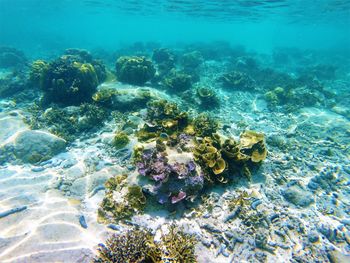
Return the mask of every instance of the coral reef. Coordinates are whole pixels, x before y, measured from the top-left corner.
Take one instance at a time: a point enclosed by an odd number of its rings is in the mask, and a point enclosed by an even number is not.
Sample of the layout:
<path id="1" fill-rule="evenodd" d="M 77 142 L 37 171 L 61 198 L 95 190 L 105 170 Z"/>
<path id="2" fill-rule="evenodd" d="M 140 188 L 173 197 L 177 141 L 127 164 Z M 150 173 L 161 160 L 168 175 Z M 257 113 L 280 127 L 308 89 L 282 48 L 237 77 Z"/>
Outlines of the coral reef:
<path id="1" fill-rule="evenodd" d="M 82 49 L 77 49 L 71 48 L 66 50 L 65 51 L 63 56 L 68 57 L 73 60 L 80 63 L 88 63 L 92 65 L 93 66 L 97 76 L 99 84 L 105 81 L 108 73 L 105 66 L 101 60 L 94 59 L 92 55 L 86 50 Z"/>
<path id="2" fill-rule="evenodd" d="M 195 163 L 191 160 L 177 161 L 171 163 L 167 157 L 167 152 L 171 152 L 172 148 L 165 145 L 158 141 L 157 142 L 157 146 L 150 149 L 142 149 L 138 153 L 135 159 L 137 168 L 140 175 L 149 178 L 153 183 L 144 187 L 144 188 L 150 195 L 154 196 L 159 203 L 164 204 L 175 204 L 190 197 L 193 199 L 200 192 L 203 187 L 203 177 L 201 173 L 197 171 Z"/>
<path id="3" fill-rule="evenodd" d="M 132 88 L 124 89 L 118 89 L 106 87 L 103 87 L 96 92 L 92 97 L 92 100 L 98 105 L 105 108 L 106 110 L 113 111 L 117 110 L 123 112 L 128 111 L 139 110 L 146 107 L 147 103 L 152 100 L 156 96 L 148 89 L 144 88 L 130 89 Z"/>
<path id="4" fill-rule="evenodd" d="M 115 148 L 118 149 L 124 148 L 130 141 L 127 134 L 124 132 L 119 132 L 115 134 L 113 141 L 113 143 L 112 143 Z"/>
<path id="5" fill-rule="evenodd" d="M 154 77 L 155 73 L 155 69 L 151 61 L 144 57 L 130 56 L 131 57 L 126 56 L 122 56 L 117 60 L 116 65 L 116 74 L 119 81 L 130 84 L 142 86 L 143 85 Z"/>
<path id="6" fill-rule="evenodd" d="M 107 114 L 105 110 L 97 105 L 84 103 L 78 107 L 63 108 L 56 107 L 52 107 L 45 110 L 45 109 L 37 105 L 33 105 L 29 110 L 30 114 L 26 119 L 26 121 L 32 129 L 47 129 L 52 133 L 68 141 L 72 141 L 76 138 L 83 132 L 92 131 L 102 126 L 105 119 L 107 118 Z"/>
<path id="7" fill-rule="evenodd" d="M 196 89 L 196 94 L 199 99 L 200 103 L 200 107 L 204 109 L 210 109 L 219 107 L 220 101 L 218 96 L 214 90 L 214 89 L 207 87 L 200 87 Z"/>
<path id="8" fill-rule="evenodd" d="M 0 68 L 23 68 L 25 65 L 26 67 L 27 59 L 22 51 L 16 49 L 11 47 L 1 46 L 0 49 Z"/>
<path id="9" fill-rule="evenodd" d="M 40 86 L 42 79 L 43 73 L 47 70 L 48 66 L 48 63 L 43 60 L 35 60 L 31 65 L 30 71 L 29 74 L 29 82 L 30 82 L 32 86 L 36 86 L 40 87 Z"/>
<path id="10" fill-rule="evenodd" d="M 132 262 L 136 263 L 147 262 L 157 262 L 156 259 L 158 258 L 157 254 L 160 254 L 154 247 L 153 235 L 149 231 L 145 230 L 141 230 L 133 229 L 121 234 L 115 234 L 111 236 L 106 240 L 106 244 L 99 244 L 98 255 L 93 262 L 98 263 L 119 263 Z"/>
<path id="11" fill-rule="evenodd" d="M 202 137 L 206 136 L 210 136 L 215 133 L 218 130 L 219 126 L 219 122 L 211 115 L 207 113 L 202 113 L 195 117 L 193 121 L 193 125 L 194 133 L 198 136 Z"/>
<path id="12" fill-rule="evenodd" d="M 140 140 L 147 140 L 151 138 L 157 138 L 161 133 L 165 133 L 168 135 L 176 134 L 182 131 L 189 132 L 190 126 L 188 115 L 186 112 L 181 112 L 175 103 L 172 103 L 165 100 L 156 100 L 148 103 L 147 117 L 146 115 L 147 122 L 142 129 L 138 131 L 137 135 Z"/>
<path id="13" fill-rule="evenodd" d="M 59 103 L 65 105 L 77 105 L 81 103 L 90 101 L 92 95 L 96 90 L 98 83 L 98 78 L 94 67 L 89 63 L 83 63 L 75 61 L 74 57 L 67 56 L 63 56 L 56 60 L 51 62 L 50 63 L 43 73 L 41 87 L 44 93 L 44 101 L 48 103 L 53 102 Z"/>
<path id="14" fill-rule="evenodd" d="M 201 52 L 197 51 L 191 51 L 193 52 L 186 53 L 183 55 L 181 59 L 182 65 L 184 67 L 185 71 L 186 69 L 191 71 L 194 70 L 204 61 Z"/>
<path id="15" fill-rule="evenodd" d="M 112 222 L 130 218 L 135 214 L 143 211 L 146 203 L 146 199 L 144 195 L 140 186 L 136 185 L 129 185 L 127 181 L 127 175 L 119 175 L 109 179 L 105 184 L 106 190 L 105 195 L 100 206 L 98 210 L 98 220 L 104 222 Z"/>
<path id="16" fill-rule="evenodd" d="M 195 159 L 201 166 L 204 171 L 206 180 L 212 183 L 216 181 L 226 184 L 232 175 L 239 174 L 243 174 L 250 178 L 251 173 L 249 167 L 255 166 L 253 164 L 258 164 L 266 158 L 267 152 L 263 134 L 247 130 L 241 134 L 239 143 L 230 138 L 223 141 L 220 135 L 214 134 L 210 137 L 198 138 L 196 141 L 196 146 L 194 150 L 194 155 Z"/>
<path id="17" fill-rule="evenodd" d="M 284 88 L 282 87 L 277 87 L 265 93 L 265 98 L 268 103 L 269 109 L 274 110 L 278 106 L 284 106 L 286 110 L 293 111 L 298 109 L 301 107 L 308 107 L 313 106 L 317 104 L 323 104 L 325 95 L 321 91 L 305 86 L 288 86 Z"/>
<path id="18" fill-rule="evenodd" d="M 220 80 L 223 84 L 224 87 L 230 89 L 235 90 L 250 91 L 254 90 L 255 86 L 255 82 L 250 76 L 245 73 L 237 71 L 231 71 L 233 72 L 223 74 L 220 78 Z"/>
<path id="19" fill-rule="evenodd" d="M 172 93 L 177 93 L 182 92 L 188 90 L 192 87 L 192 76 L 180 71 L 174 70 L 173 70 L 164 78 L 163 82 L 164 86 Z"/>
<path id="20" fill-rule="evenodd" d="M 153 51 L 153 55 L 152 58 L 157 64 L 158 75 L 161 79 L 163 77 L 171 71 L 175 66 L 175 61 L 176 63 L 175 56 L 169 49 L 165 48 L 158 48 Z"/>
<path id="21" fill-rule="evenodd" d="M 18 94 L 23 91 L 27 90 L 27 77 L 25 73 L 21 71 L 13 71 L 0 78 L 0 97 L 10 97 L 16 95 L 16 100 L 20 99 L 19 98 Z"/>
<path id="22" fill-rule="evenodd" d="M 154 263 L 177 262 L 195 263 L 197 261 L 195 253 L 195 245 L 197 242 L 193 236 L 186 234 L 180 229 L 174 225 L 168 226 L 168 232 L 161 235 L 161 240 L 156 241 L 154 236 L 148 229 L 132 229 L 120 234 L 115 234 L 108 238 L 105 244 L 99 244 L 98 255 L 94 260 L 95 263 L 103 263 L 146 262 Z"/>

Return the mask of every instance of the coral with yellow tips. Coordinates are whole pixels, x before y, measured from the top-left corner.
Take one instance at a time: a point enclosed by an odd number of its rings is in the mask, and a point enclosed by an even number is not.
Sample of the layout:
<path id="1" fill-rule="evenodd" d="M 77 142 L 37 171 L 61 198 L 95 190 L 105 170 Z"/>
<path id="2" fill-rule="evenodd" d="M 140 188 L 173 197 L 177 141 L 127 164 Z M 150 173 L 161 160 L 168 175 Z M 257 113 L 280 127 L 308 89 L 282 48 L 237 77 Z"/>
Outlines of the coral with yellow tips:
<path id="1" fill-rule="evenodd" d="M 127 179 L 127 175 L 119 175 L 109 179 L 105 184 L 106 188 L 106 192 L 99 209 L 98 210 L 98 220 L 102 222 L 112 222 L 120 220 L 130 218 L 133 214 L 139 213 L 143 211 L 146 204 L 146 198 L 143 193 L 141 187 L 137 185 L 128 185 Z"/>

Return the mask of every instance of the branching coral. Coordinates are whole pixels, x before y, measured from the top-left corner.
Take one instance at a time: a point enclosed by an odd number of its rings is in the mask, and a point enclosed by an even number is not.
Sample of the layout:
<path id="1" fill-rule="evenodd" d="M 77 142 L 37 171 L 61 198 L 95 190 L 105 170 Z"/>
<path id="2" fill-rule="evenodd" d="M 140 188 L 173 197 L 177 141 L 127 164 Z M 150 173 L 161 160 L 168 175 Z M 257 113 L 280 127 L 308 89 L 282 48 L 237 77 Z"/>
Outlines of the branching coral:
<path id="1" fill-rule="evenodd" d="M 144 195 L 140 186 L 136 185 L 128 185 L 126 175 L 119 175 L 109 179 L 105 184 L 106 188 L 106 192 L 103 200 L 98 211 L 99 221 L 116 221 L 129 218 L 134 214 L 142 212 L 144 208 L 146 203 L 146 199 Z"/>
<path id="2" fill-rule="evenodd" d="M 118 80 L 125 83 L 142 86 L 148 81 L 152 79 L 155 73 L 155 69 L 151 61 L 143 57 L 132 56 L 130 57 L 126 56 L 122 56 L 117 60 L 116 65 L 116 72 Z"/>
<path id="3" fill-rule="evenodd" d="M 193 263 L 197 262 L 195 252 L 195 245 L 197 241 L 192 235 L 186 234 L 175 225 L 171 225 L 168 229 L 168 233 L 161 235 L 161 239 L 159 241 L 155 241 L 154 235 L 149 230 L 141 229 L 135 229 L 129 230 L 121 234 L 115 234 L 108 238 L 105 244 L 99 244 L 98 255 L 94 260 L 95 263 L 123 263 L 127 262 L 132 263 L 139 263 L 143 262 L 156 263 L 174 262 L 189 263 Z"/>
<path id="4" fill-rule="evenodd" d="M 98 252 L 98 256 L 94 260 L 95 263 L 123 263 L 130 262 L 128 263 L 155 262 L 159 258 L 160 253 L 155 246 L 153 239 L 153 235 L 149 231 L 145 230 L 141 230 L 133 229 L 121 234 L 115 234 L 108 238 L 105 244 L 99 244 Z"/>

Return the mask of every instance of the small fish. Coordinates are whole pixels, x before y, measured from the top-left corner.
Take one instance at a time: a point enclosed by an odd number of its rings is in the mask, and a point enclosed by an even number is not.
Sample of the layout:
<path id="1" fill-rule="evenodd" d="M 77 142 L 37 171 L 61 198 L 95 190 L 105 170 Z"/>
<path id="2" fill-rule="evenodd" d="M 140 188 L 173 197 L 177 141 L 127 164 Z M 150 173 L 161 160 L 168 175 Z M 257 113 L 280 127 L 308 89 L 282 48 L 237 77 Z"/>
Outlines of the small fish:
<path id="1" fill-rule="evenodd" d="M 11 209 L 0 213 L 0 218 L 3 218 L 12 214 L 23 211 L 27 209 L 27 206 L 23 206 L 14 208 Z"/>
<path id="2" fill-rule="evenodd" d="M 88 228 L 84 215 L 81 215 L 79 218 L 79 222 L 82 228 L 83 227 L 85 229 L 87 229 Z"/>

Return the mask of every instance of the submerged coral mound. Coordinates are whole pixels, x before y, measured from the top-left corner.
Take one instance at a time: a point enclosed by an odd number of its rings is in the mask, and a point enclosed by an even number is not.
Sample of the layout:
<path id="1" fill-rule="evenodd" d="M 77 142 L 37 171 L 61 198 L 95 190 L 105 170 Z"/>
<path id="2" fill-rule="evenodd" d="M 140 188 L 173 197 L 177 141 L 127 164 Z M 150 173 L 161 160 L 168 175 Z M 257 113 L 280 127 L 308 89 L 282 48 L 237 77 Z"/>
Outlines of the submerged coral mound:
<path id="1" fill-rule="evenodd" d="M 93 66 L 89 63 L 82 63 L 73 61 L 68 57 L 62 57 L 48 64 L 48 68 L 44 70 L 41 84 L 41 88 L 44 92 L 44 97 L 47 102 L 55 102 L 67 105 L 76 105 L 80 103 L 90 101 L 92 95 L 96 90 L 98 83 L 97 75 Z"/>
<path id="2" fill-rule="evenodd" d="M 150 60 L 144 57 L 140 57 L 134 56 L 130 57 L 126 56 L 122 56 L 117 60 L 116 65 L 116 74 L 119 81 L 130 84 L 142 86 L 143 85 L 154 77 L 155 72 L 155 68 Z"/>

